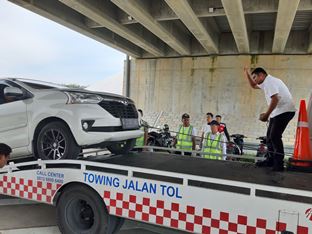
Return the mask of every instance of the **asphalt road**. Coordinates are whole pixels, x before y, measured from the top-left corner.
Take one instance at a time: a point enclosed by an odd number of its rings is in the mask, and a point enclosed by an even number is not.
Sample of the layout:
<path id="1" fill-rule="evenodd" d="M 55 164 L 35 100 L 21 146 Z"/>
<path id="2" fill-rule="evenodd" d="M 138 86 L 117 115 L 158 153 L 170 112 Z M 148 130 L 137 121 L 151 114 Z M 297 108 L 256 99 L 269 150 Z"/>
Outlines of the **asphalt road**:
<path id="1" fill-rule="evenodd" d="M 0 234 L 43 234 L 41 233 L 50 234 L 61 234 L 56 225 L 56 209 L 55 207 L 43 204 L 31 202 L 26 200 L 11 198 L 5 198 L 1 197 L 0 202 Z M 180 231 L 177 231 L 143 223 L 126 220 L 122 228 L 119 233 L 122 234 L 155 234 L 159 233 L 164 234 L 172 234 L 185 233 Z"/>

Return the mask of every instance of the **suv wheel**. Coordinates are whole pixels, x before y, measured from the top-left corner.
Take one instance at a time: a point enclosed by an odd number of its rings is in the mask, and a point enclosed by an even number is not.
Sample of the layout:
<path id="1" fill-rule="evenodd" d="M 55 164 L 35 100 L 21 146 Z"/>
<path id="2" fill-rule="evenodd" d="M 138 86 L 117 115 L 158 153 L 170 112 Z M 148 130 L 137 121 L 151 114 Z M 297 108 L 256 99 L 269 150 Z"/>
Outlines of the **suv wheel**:
<path id="1" fill-rule="evenodd" d="M 132 148 L 133 150 L 134 144 L 135 146 L 136 139 L 130 139 L 125 141 L 113 144 L 114 145 L 107 146 L 107 148 L 111 153 L 116 154 L 123 154 L 129 152 Z"/>
<path id="2" fill-rule="evenodd" d="M 77 158 L 80 152 L 80 148 L 77 145 L 70 131 L 67 126 L 63 123 L 58 121 L 53 121 L 44 126 L 40 131 L 36 140 L 36 145 L 37 157 L 45 160 L 49 160 L 70 159 Z"/>

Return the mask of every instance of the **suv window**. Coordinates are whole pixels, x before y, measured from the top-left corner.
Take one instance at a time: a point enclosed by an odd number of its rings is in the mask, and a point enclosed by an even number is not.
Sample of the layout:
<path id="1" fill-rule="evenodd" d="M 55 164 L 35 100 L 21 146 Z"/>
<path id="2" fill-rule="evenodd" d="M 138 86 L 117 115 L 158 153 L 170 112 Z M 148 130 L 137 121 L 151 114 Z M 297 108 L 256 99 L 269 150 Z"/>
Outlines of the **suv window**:
<path id="1" fill-rule="evenodd" d="M 9 86 L 1 83 L 0 84 L 0 105 L 6 103 L 4 95 L 4 88 L 8 87 Z"/>
<path id="2" fill-rule="evenodd" d="M 0 81 L 0 105 L 3 104 L 10 102 L 17 101 L 24 99 L 26 99 L 32 97 L 32 94 L 22 87 L 15 83 L 9 80 L 4 80 L 6 81 Z M 22 98 L 13 99 L 5 96 L 4 93 L 4 89 L 7 87 L 14 87 L 18 88 L 22 90 L 24 94 L 24 97 Z"/>
<path id="3" fill-rule="evenodd" d="M 24 82 L 23 80 L 23 83 L 30 87 L 34 89 L 55 89 L 55 87 L 50 86 L 46 85 L 33 83 L 28 82 Z"/>

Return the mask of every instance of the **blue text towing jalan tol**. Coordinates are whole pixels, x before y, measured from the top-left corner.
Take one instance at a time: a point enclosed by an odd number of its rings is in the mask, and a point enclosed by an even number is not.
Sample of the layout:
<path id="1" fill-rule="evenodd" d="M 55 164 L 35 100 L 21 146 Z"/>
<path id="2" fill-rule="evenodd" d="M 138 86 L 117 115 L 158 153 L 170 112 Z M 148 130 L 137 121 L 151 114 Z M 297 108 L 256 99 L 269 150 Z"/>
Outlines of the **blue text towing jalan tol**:
<path id="1" fill-rule="evenodd" d="M 160 184 L 160 185 L 153 183 L 136 181 L 131 179 L 125 179 L 123 183 L 121 183 L 120 179 L 117 177 L 108 176 L 96 174 L 95 173 L 83 172 L 84 178 L 84 182 L 96 184 L 129 190 L 140 192 L 153 194 L 157 194 L 159 192 L 161 195 L 166 196 L 173 197 L 181 199 L 182 197 L 180 193 L 180 191 L 178 187 L 176 187 L 164 184 Z"/>

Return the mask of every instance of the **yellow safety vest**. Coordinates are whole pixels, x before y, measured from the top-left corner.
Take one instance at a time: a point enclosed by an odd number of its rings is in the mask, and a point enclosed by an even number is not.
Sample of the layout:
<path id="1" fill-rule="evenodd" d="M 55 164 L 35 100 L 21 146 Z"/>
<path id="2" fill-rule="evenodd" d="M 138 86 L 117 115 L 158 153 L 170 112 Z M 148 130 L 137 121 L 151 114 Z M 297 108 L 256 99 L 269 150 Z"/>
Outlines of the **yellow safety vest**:
<path id="1" fill-rule="evenodd" d="M 222 152 L 221 141 L 221 134 L 218 134 L 214 140 L 211 140 L 211 134 L 210 132 L 206 134 L 206 138 L 205 143 L 203 147 L 203 152 L 208 154 L 203 154 L 203 157 L 208 159 L 221 160 L 222 160 L 222 155 L 221 157 Z M 220 154 L 220 156 L 217 156 L 217 154 Z"/>
<path id="2" fill-rule="evenodd" d="M 181 125 L 180 124 L 179 131 L 179 132 L 177 136 L 177 141 L 176 148 L 179 149 L 188 150 L 192 150 L 193 143 L 192 140 L 192 134 L 193 126 L 190 125 L 189 127 L 184 127 Z"/>
<path id="3" fill-rule="evenodd" d="M 143 126 L 141 126 L 140 129 L 141 130 L 144 132 L 144 134 L 140 137 L 136 139 L 135 147 L 136 146 L 144 146 L 144 140 L 145 131 L 143 130 L 145 130 Z"/>

